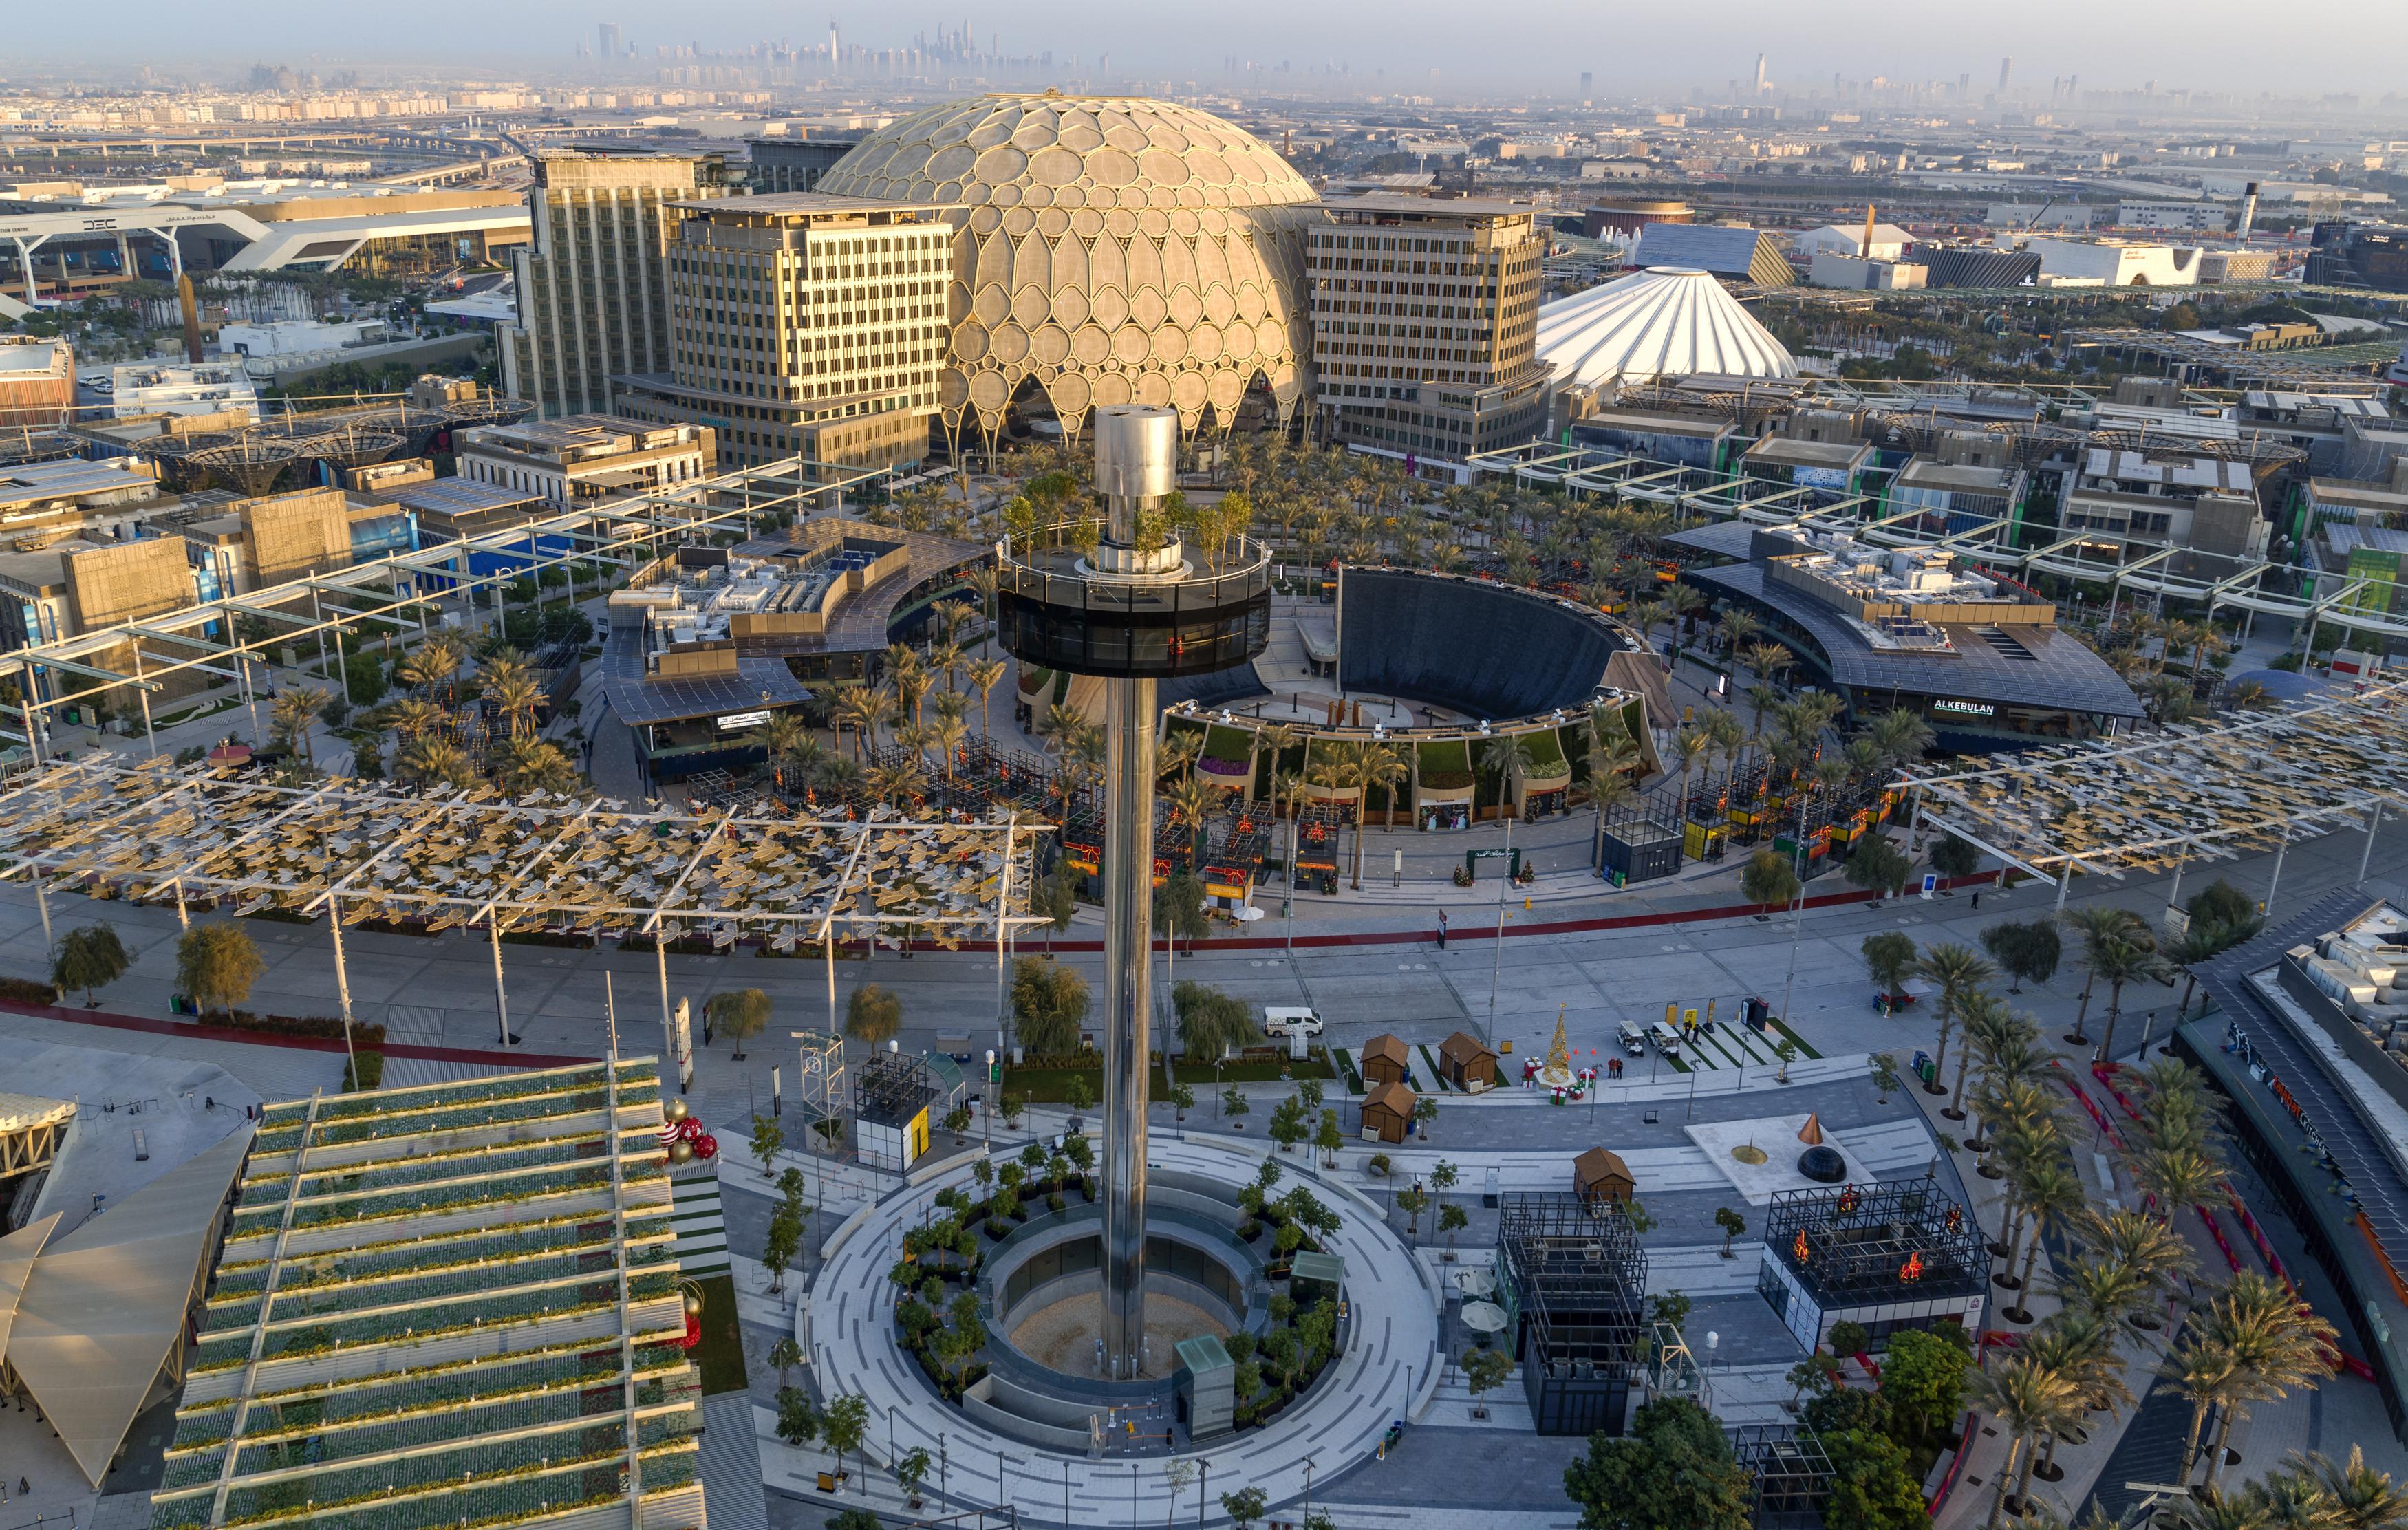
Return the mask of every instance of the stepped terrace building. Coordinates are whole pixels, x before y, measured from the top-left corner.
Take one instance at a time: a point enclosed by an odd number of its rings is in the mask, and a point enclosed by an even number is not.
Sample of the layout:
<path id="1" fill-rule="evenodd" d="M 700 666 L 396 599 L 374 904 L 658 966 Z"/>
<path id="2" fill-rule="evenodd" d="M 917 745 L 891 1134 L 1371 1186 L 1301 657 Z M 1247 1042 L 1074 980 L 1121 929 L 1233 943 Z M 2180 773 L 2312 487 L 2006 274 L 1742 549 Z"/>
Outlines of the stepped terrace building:
<path id="1" fill-rule="evenodd" d="M 676 1271 L 657 1066 L 642 1059 L 269 1106 L 244 1169 L 152 1512 L 152 1527 L 306 1524 L 312 1530 L 465 1530 L 501 1524 L 609 1530 L 702 1530 L 706 1521 L 698 1472 L 699 1385 Z"/>

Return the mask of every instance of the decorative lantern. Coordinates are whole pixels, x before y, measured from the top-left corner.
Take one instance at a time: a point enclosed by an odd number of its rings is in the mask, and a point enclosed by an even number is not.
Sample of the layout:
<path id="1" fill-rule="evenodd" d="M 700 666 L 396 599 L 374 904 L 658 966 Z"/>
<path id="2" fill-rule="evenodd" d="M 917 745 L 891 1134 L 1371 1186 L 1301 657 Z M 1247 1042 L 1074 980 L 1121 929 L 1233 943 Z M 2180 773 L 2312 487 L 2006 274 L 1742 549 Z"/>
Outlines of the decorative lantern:
<path id="1" fill-rule="evenodd" d="M 1910 1257 L 1899 1269 L 1899 1279 L 1905 1283 L 1912 1283 L 1919 1280 L 1926 1269 L 1918 1250 L 1910 1253 Z"/>
<path id="2" fill-rule="evenodd" d="M 1801 1229 L 1796 1236 L 1792 1248 L 1793 1256 L 1799 1265 L 1811 1262 L 1811 1250 L 1805 1232 Z"/>

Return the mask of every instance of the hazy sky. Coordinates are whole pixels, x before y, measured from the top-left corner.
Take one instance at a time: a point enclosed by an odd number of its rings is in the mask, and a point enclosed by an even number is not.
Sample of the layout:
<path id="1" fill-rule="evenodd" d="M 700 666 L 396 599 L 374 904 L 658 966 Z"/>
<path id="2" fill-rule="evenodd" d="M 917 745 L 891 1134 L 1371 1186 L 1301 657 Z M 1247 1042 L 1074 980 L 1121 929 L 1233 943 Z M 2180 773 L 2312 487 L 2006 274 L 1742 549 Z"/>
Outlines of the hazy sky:
<path id="1" fill-rule="evenodd" d="M 238 0 L 234 4 L 122 0 L 97 9 L 27 3 L 9 7 L 0 79 L 63 65 L 207 71 L 254 60 L 326 67 L 433 63 L 517 74 L 568 62 L 599 21 L 617 21 L 638 45 L 696 42 L 708 50 L 765 37 L 820 42 L 833 18 L 849 40 L 874 48 L 906 43 L 916 30 L 968 21 L 982 40 L 997 34 L 1007 53 L 1111 54 L 1112 70 L 1217 82 L 1226 55 L 1304 68 L 1329 61 L 1424 89 L 1435 65 L 1440 88 L 1512 84 L 1570 94 L 1583 69 L 1594 71 L 1599 93 L 1659 93 L 1747 76 L 1759 49 L 1776 83 L 1828 91 L 1832 75 L 1994 82 L 2000 56 L 2013 54 L 2016 82 L 2045 94 L 2051 77 L 2078 72 L 2086 87 L 2233 90 L 2386 92 L 2408 84 L 2408 4 L 2401 0 L 2327 0 L 2297 8 L 2248 0 L 2014 0 L 1976 7 L 1911 0 L 1534 0 L 1501 6 L 1449 0 L 1218 0 L 1189 6 L 1112 0 L 1029 0 L 942 12 L 872 0 L 826 0 L 807 8 L 786 0 L 723 0 L 674 6 L 615 0 L 413 0 L 408 5 L 328 4 L 326 0 Z"/>

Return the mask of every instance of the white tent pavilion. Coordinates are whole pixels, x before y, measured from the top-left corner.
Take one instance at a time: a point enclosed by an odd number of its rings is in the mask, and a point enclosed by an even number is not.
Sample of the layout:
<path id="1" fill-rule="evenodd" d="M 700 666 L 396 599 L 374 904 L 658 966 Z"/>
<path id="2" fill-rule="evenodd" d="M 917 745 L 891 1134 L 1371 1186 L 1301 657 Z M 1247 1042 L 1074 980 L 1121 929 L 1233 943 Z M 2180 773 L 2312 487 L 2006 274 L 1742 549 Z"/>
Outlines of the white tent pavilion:
<path id="1" fill-rule="evenodd" d="M 1653 267 L 1541 307 L 1537 321 L 1536 344 L 1539 359 L 1554 365 L 1558 384 L 1581 386 L 1703 373 L 1747 377 L 1796 377 L 1799 369 L 1789 352 L 1709 272 L 1686 267 Z"/>

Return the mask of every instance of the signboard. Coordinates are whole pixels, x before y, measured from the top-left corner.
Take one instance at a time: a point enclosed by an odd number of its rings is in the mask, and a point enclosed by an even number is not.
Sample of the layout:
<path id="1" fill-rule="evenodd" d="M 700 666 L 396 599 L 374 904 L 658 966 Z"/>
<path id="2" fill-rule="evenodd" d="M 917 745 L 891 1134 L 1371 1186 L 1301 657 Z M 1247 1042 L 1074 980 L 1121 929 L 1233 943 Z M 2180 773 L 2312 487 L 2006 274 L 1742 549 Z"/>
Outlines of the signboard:
<path id="1" fill-rule="evenodd" d="M 2177 942 L 2186 937 L 2190 923 L 2190 916 L 2185 908 L 2170 904 L 2164 911 L 2163 922 L 2170 937 Z"/>
<path id="2" fill-rule="evenodd" d="M 717 728 L 723 732 L 742 731 L 766 724 L 771 714 L 767 708 L 720 716 L 716 721 Z"/>
<path id="3" fill-rule="evenodd" d="M 1939 877 L 1933 873 L 1925 873 L 1922 879 L 1920 894 L 1921 897 L 1928 900 L 1934 896 L 1938 889 Z"/>
<path id="4" fill-rule="evenodd" d="M 1946 698 L 1933 700 L 1930 708 L 1934 713 L 1974 718 L 1990 718 L 1996 715 L 1997 708 L 1994 704 Z"/>

